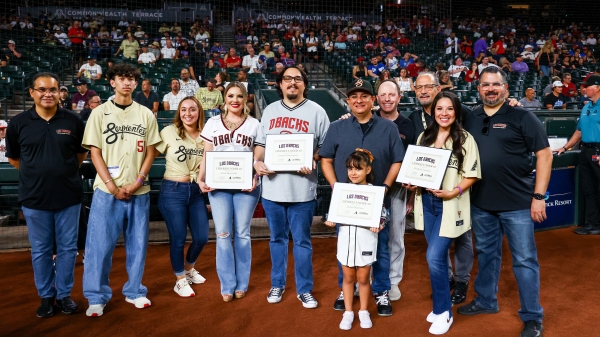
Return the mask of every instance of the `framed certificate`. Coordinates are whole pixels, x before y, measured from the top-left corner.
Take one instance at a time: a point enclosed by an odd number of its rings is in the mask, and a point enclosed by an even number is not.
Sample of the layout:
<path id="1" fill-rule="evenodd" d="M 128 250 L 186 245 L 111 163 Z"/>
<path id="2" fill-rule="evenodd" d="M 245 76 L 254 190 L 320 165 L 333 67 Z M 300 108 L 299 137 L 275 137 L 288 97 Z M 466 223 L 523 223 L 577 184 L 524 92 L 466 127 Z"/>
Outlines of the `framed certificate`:
<path id="1" fill-rule="evenodd" d="M 379 227 L 385 192 L 385 187 L 379 186 L 349 184 L 345 183 L 335 183 L 334 186 L 328 216 L 328 221 L 344 224 L 366 227 Z"/>
<path id="2" fill-rule="evenodd" d="M 253 152 L 246 151 L 234 152 L 225 151 L 221 152 L 212 151 L 203 153 L 206 158 L 206 177 L 205 182 L 209 187 L 217 189 L 248 189 L 252 188 L 253 158 Z"/>
<path id="3" fill-rule="evenodd" d="M 440 189 L 452 152 L 451 150 L 434 148 L 421 146 L 409 145 L 406 152 L 399 174 L 396 180 L 397 182 L 408 183 L 421 187 L 433 189 Z"/>
<path id="4" fill-rule="evenodd" d="M 549 137 L 548 139 L 550 147 L 550 149 L 559 149 L 563 147 L 567 143 L 568 139 L 566 138 L 561 138 Z"/>
<path id="5" fill-rule="evenodd" d="M 266 136 L 265 153 L 264 163 L 269 170 L 274 171 L 297 171 L 302 167 L 307 167 L 312 169 L 313 157 L 313 152 L 314 134 L 310 133 L 300 133 L 298 134 L 270 134 Z"/>

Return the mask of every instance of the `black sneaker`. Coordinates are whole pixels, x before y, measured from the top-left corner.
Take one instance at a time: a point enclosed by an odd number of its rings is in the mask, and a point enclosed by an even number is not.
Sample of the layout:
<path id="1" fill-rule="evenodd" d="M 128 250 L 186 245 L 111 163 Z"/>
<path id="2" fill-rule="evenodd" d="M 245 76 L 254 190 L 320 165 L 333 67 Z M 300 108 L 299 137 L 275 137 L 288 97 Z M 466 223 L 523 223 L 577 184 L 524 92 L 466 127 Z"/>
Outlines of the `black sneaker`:
<path id="1" fill-rule="evenodd" d="M 63 313 L 68 314 L 72 314 L 76 312 L 77 312 L 78 308 L 77 304 L 69 297 L 65 297 L 56 301 L 56 306 L 60 309 L 61 309 Z"/>
<path id="2" fill-rule="evenodd" d="M 587 224 L 583 226 L 576 228 L 573 232 L 577 234 L 584 235 L 592 234 L 593 235 L 599 235 L 600 233 L 600 225 Z"/>
<path id="3" fill-rule="evenodd" d="M 318 303 L 311 293 L 309 292 L 310 293 L 305 293 L 297 295 L 297 297 L 302 303 L 303 307 L 308 308 L 316 308 L 318 305 Z"/>
<path id="4" fill-rule="evenodd" d="M 524 322 L 524 327 L 520 335 L 520 337 L 541 337 L 544 329 L 542 323 L 537 322 L 533 320 L 532 320 Z"/>
<path id="5" fill-rule="evenodd" d="M 384 291 L 384 292 L 375 294 L 376 303 L 377 307 L 378 315 L 383 316 L 391 316 L 392 314 L 392 307 L 389 298 L 388 291 Z"/>
<path id="6" fill-rule="evenodd" d="M 334 310 L 341 311 L 345 311 L 345 305 L 343 291 L 341 291 L 339 295 L 336 299 L 334 303 Z"/>
<path id="7" fill-rule="evenodd" d="M 457 310 L 460 314 L 472 316 L 480 314 L 494 314 L 499 312 L 499 308 L 491 309 L 486 309 L 476 304 L 475 299 L 468 304 L 460 307 Z"/>
<path id="8" fill-rule="evenodd" d="M 38 317 L 43 318 L 52 317 L 54 313 L 55 308 L 54 306 L 55 300 L 54 296 L 49 298 L 42 298 L 41 300 L 41 304 L 38 308 L 36 313 Z"/>
<path id="9" fill-rule="evenodd" d="M 463 303 L 466 299 L 466 295 L 468 288 L 468 280 L 467 282 L 463 282 L 457 281 L 456 284 L 454 291 L 451 297 L 451 300 L 453 304 L 458 304 Z"/>
<path id="10" fill-rule="evenodd" d="M 457 282 L 453 276 L 449 281 L 449 285 L 450 291 L 454 290 L 456 286 Z"/>
<path id="11" fill-rule="evenodd" d="M 281 301 L 283 293 L 285 292 L 285 289 L 281 288 L 274 287 L 270 289 L 267 299 L 268 301 L 268 303 L 278 303 Z"/>

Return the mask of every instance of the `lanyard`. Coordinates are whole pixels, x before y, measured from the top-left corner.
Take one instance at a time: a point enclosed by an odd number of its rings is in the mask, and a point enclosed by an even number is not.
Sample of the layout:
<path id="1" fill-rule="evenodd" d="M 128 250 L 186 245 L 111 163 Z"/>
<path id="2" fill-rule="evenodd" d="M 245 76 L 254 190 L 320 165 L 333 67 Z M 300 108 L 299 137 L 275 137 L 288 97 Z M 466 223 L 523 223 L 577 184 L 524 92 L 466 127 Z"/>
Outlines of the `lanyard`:
<path id="1" fill-rule="evenodd" d="M 424 108 L 421 113 L 422 122 L 424 130 L 427 129 L 427 124 L 425 119 L 425 115 Z"/>

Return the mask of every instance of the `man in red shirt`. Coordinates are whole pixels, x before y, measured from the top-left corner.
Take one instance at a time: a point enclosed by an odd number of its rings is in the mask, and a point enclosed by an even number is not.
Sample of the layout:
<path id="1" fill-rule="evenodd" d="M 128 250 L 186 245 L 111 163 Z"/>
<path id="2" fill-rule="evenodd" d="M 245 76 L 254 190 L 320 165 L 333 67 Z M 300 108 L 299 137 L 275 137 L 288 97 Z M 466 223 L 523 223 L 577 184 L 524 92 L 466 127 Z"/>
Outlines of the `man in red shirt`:
<path id="1" fill-rule="evenodd" d="M 420 59 L 418 59 L 413 63 L 412 63 L 407 66 L 407 70 L 409 74 L 410 77 L 416 78 L 421 71 L 423 71 L 424 66 L 424 62 Z"/>
<path id="2" fill-rule="evenodd" d="M 504 57 L 505 52 L 504 45 L 504 36 L 500 36 L 500 38 L 493 43 L 491 49 L 492 56 L 495 60 L 499 62 L 500 58 Z"/>
<path id="3" fill-rule="evenodd" d="M 226 67 L 229 68 L 241 68 L 241 64 L 242 60 L 239 56 L 237 56 L 235 48 L 230 48 L 228 57 L 225 59 Z"/>
<path id="4" fill-rule="evenodd" d="M 562 77 L 563 81 L 562 80 L 563 83 L 562 94 L 567 97 L 576 97 L 578 96 L 578 92 L 575 85 L 572 82 L 572 77 L 570 73 L 564 73 Z"/>
<path id="5" fill-rule="evenodd" d="M 78 64 L 76 67 L 77 69 L 82 63 L 82 58 L 85 50 L 84 49 L 83 43 L 86 36 L 85 32 L 81 29 L 79 21 L 74 21 L 73 25 L 68 31 L 68 37 L 71 42 L 71 47 L 74 55 L 74 59 L 77 60 Z"/>

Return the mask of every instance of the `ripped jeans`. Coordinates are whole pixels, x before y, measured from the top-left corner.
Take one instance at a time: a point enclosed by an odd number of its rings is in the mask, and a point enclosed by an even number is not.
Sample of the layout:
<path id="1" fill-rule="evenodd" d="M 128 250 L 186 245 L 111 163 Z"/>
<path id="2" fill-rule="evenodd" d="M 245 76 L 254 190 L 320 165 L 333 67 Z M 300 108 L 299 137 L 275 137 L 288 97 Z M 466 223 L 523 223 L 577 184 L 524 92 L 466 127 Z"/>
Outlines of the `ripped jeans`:
<path id="1" fill-rule="evenodd" d="M 208 193 L 212 211 L 217 239 L 216 266 L 221 285 L 221 294 L 232 294 L 236 291 L 247 291 L 249 282 L 252 256 L 251 251 L 250 228 L 252 217 L 261 192 L 260 184 L 253 192 L 242 192 L 238 190 L 217 190 Z"/>

